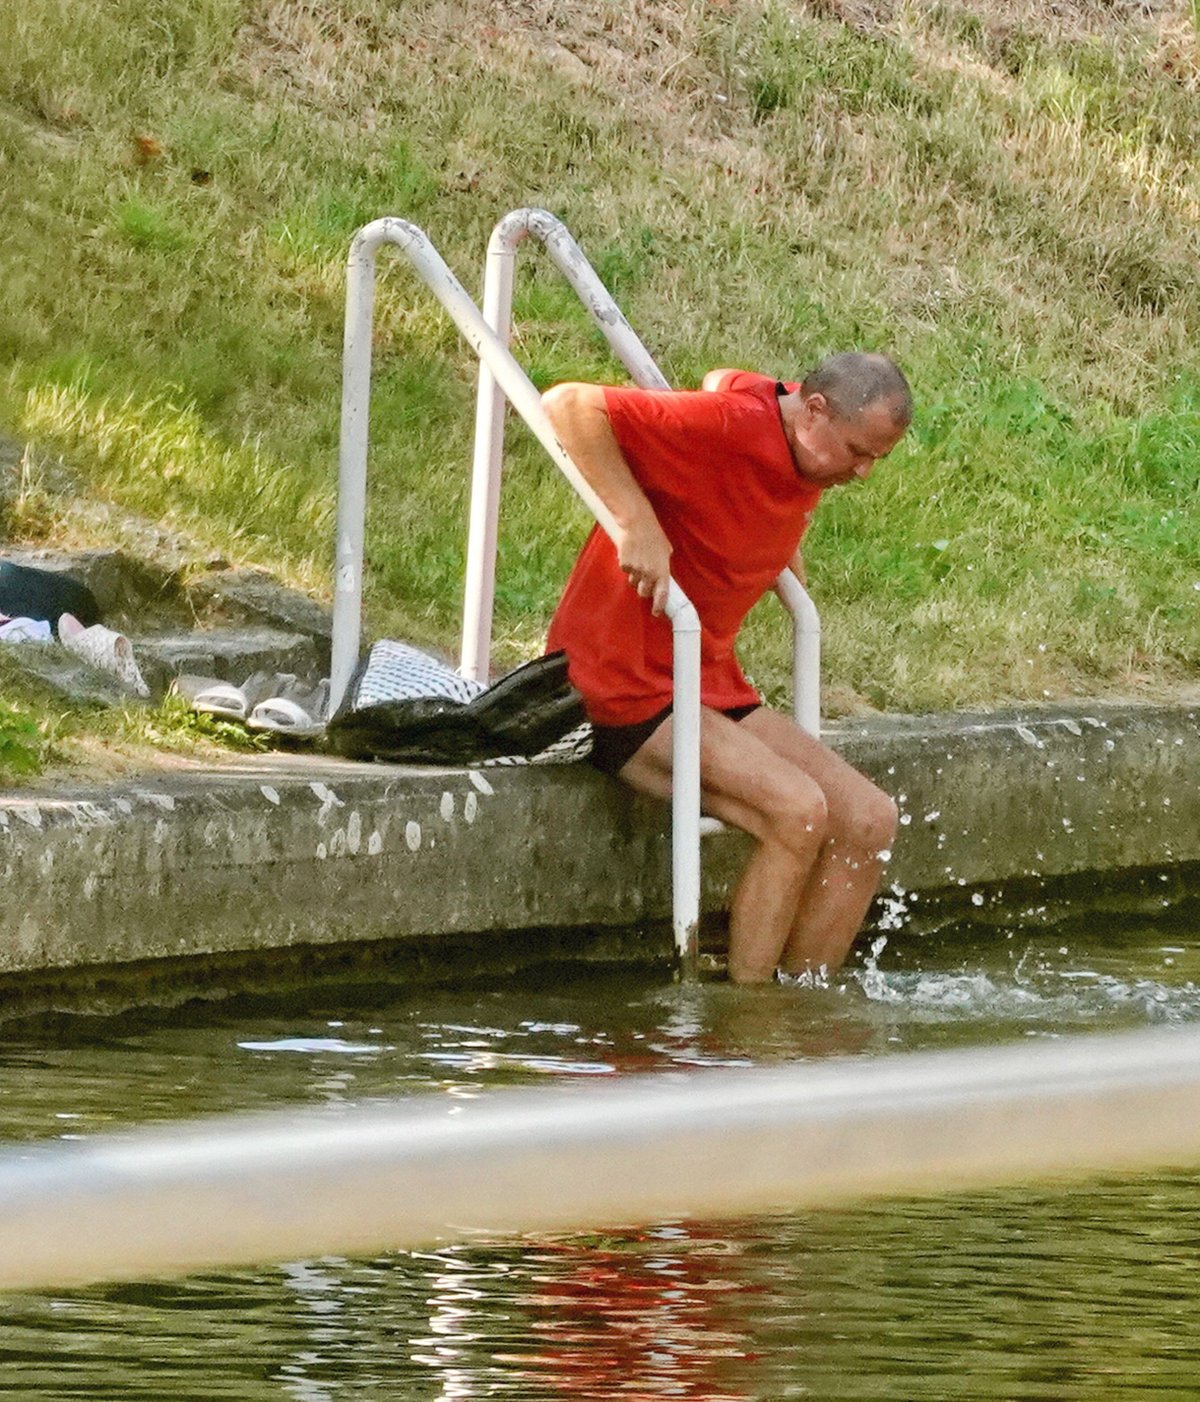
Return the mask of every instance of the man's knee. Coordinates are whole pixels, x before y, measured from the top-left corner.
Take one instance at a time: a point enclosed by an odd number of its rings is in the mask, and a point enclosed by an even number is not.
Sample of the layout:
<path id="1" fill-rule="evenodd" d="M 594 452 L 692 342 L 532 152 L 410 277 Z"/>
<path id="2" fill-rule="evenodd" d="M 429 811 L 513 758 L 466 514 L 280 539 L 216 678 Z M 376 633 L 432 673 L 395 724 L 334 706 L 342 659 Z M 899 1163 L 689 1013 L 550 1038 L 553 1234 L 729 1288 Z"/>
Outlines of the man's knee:
<path id="1" fill-rule="evenodd" d="M 799 771 L 780 775 L 770 792 L 764 795 L 764 811 L 768 826 L 767 835 L 775 842 L 802 857 L 809 858 L 825 841 L 829 827 L 829 812 L 824 794 L 815 783 Z"/>
<path id="2" fill-rule="evenodd" d="M 831 825 L 831 835 L 858 851 L 873 855 L 891 850 L 898 826 L 898 808 L 894 798 L 865 779 L 863 785 Z"/>

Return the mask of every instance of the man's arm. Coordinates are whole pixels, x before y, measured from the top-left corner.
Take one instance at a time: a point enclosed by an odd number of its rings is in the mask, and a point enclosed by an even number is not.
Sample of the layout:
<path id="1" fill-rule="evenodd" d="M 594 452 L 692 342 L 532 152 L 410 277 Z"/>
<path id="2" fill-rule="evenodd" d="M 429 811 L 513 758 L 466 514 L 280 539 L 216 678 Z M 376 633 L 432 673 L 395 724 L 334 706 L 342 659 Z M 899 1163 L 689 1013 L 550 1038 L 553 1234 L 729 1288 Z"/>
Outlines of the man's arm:
<path id="1" fill-rule="evenodd" d="M 726 377 L 741 373 L 735 368 L 718 368 L 706 372 L 701 383 L 701 389 L 705 391 L 719 391 L 722 387 L 722 382 Z"/>
<path id="2" fill-rule="evenodd" d="M 542 396 L 542 404 L 564 449 L 592 488 L 612 513 L 618 529 L 615 541 L 619 566 L 641 597 L 650 599 L 653 614 L 662 614 L 668 593 L 671 546 L 645 495 L 635 479 L 619 447 L 607 415 L 603 386 L 568 382 L 553 387 Z"/>
<path id="3" fill-rule="evenodd" d="M 807 589 L 808 581 L 802 547 L 798 545 L 792 558 L 789 562 L 788 567 L 796 576 L 802 586 Z"/>

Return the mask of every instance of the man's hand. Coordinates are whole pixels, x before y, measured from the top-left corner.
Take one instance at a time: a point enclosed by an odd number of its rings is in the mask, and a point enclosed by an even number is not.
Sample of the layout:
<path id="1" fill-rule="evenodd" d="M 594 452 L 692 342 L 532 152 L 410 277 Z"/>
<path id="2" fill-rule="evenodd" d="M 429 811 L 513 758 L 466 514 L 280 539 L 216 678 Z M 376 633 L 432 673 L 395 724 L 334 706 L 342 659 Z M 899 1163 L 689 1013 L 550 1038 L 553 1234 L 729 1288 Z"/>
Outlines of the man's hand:
<path id="1" fill-rule="evenodd" d="M 650 599 L 652 615 L 657 616 L 662 614 L 666 605 L 670 578 L 670 556 L 673 548 L 655 518 L 650 513 L 628 527 L 620 527 L 615 541 L 619 566 L 640 597 Z"/>

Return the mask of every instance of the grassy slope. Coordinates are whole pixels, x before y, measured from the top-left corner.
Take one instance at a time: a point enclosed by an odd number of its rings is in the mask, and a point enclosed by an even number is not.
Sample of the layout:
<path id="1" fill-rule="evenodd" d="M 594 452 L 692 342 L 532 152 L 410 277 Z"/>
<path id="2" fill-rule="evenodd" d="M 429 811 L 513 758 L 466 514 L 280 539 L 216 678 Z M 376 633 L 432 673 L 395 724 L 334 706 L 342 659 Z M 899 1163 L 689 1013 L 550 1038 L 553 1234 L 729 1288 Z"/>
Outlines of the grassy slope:
<path id="1" fill-rule="evenodd" d="M 832 348 L 888 347 L 910 371 L 921 409 L 911 441 L 866 487 L 833 494 L 809 539 L 812 584 L 824 614 L 830 700 L 912 708 L 1166 687 L 1193 679 L 1200 656 L 1200 176 L 1200 61 L 1190 0 L 1140 6 L 1084 0 L 1050 6 L 1022 0 L 650 0 L 646 3 L 398 0 L 30 0 L 0 8 L 0 181 L 7 193 L 0 242 L 0 421 L 33 441 L 29 489 L 10 514 L 11 533 L 54 532 L 36 500 L 37 462 L 61 451 L 100 492 L 321 590 L 331 559 L 344 254 L 354 228 L 385 212 L 421 223 L 473 292 L 489 228 L 510 207 L 541 204 L 565 219 L 675 382 L 690 385 L 711 364 L 740 363 L 792 375 Z M 445 317 L 397 259 L 379 279 L 370 538 L 370 609 L 375 629 L 453 647 L 459 606 L 474 368 Z M 581 510 L 521 429 L 511 430 L 496 622 L 503 661 L 534 648 L 585 526 Z M 517 352 L 538 383 L 619 373 L 562 283 L 529 252 L 519 274 Z M 788 650 L 772 603 L 750 620 L 747 660 L 771 691 L 782 685 Z"/>

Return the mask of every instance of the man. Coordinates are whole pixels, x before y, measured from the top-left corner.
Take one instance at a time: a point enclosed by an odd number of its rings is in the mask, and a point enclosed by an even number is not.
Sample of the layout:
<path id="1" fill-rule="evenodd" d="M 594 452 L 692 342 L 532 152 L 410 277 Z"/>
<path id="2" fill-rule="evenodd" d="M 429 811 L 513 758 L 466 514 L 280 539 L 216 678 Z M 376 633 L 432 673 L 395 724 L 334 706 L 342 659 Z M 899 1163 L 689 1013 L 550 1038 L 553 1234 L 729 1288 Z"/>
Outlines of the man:
<path id="1" fill-rule="evenodd" d="M 697 609 L 702 626 L 700 770 L 704 811 L 748 832 L 757 842 L 736 889 L 730 911 L 729 975 L 736 982 L 765 981 L 779 973 L 819 981 L 842 964 L 871 902 L 896 829 L 896 806 L 890 797 L 785 716 L 764 706 L 740 670 L 732 646 L 748 609 L 790 564 L 804 578 L 799 544 L 823 489 L 864 479 L 898 442 L 912 418 L 911 395 L 903 374 L 886 356 L 851 352 L 829 357 L 798 384 L 784 385 L 747 371 L 709 371 L 699 392 L 663 392 L 567 383 L 544 394 L 544 407 L 565 449 L 616 519 L 615 544 L 597 527 L 580 554 L 551 625 L 547 647 L 564 649 L 595 729 L 594 763 L 642 792 L 666 799 L 671 789 L 672 633 L 663 612 L 671 573 Z"/>

